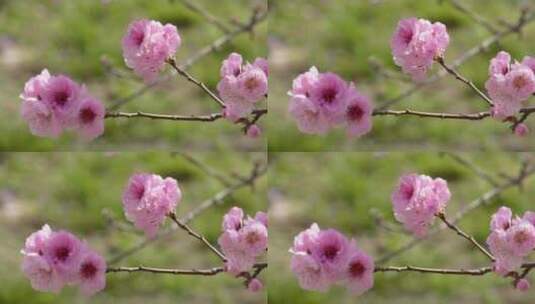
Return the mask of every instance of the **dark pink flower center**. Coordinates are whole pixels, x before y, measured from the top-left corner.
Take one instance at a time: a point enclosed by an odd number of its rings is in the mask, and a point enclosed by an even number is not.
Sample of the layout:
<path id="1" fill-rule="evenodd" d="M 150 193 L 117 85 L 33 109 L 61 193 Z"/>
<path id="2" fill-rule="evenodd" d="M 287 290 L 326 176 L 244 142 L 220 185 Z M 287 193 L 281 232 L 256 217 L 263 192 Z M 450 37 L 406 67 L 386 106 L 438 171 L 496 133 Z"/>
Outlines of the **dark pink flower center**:
<path id="1" fill-rule="evenodd" d="M 321 96 L 324 101 L 328 103 L 332 103 L 335 99 L 337 95 L 337 91 L 336 88 L 332 87 L 328 87 L 323 90 Z"/>
<path id="2" fill-rule="evenodd" d="M 412 30 L 408 29 L 401 31 L 400 35 L 402 39 L 403 43 L 407 45 L 412 41 L 413 37 L 414 34 Z"/>
<path id="3" fill-rule="evenodd" d="M 54 99 L 55 103 L 61 106 L 62 106 L 68 101 L 69 95 L 67 92 L 63 91 L 58 91 L 54 93 Z"/>
<path id="4" fill-rule="evenodd" d="M 402 188 L 402 193 L 403 197 L 407 200 L 410 200 L 414 194 L 415 189 L 414 189 L 413 185 L 404 185 Z"/>
<path id="5" fill-rule="evenodd" d="M 524 231 L 520 231 L 514 235 L 514 239 L 517 244 L 522 244 L 528 240 L 528 236 Z"/>
<path id="6" fill-rule="evenodd" d="M 519 77 L 515 77 L 513 81 L 513 86 L 514 84 L 515 88 L 520 89 L 523 87 L 527 84 L 527 80 L 522 76 L 517 76 Z"/>
<path id="7" fill-rule="evenodd" d="M 349 272 L 352 277 L 358 277 L 362 276 L 366 269 L 362 263 L 358 261 L 351 263 L 349 267 Z"/>
<path id="8" fill-rule="evenodd" d="M 134 192 L 135 192 L 135 196 L 139 201 L 144 195 L 145 191 L 145 187 L 143 186 L 139 187 L 137 187 Z"/>
<path id="9" fill-rule="evenodd" d="M 324 255 L 328 260 L 332 260 L 337 256 L 338 252 L 338 247 L 334 245 L 330 245 L 324 248 Z"/>
<path id="10" fill-rule="evenodd" d="M 245 88 L 250 91 L 254 90 L 259 84 L 256 78 L 255 77 L 251 77 L 247 79 L 244 84 Z"/>
<path id="11" fill-rule="evenodd" d="M 68 258 L 70 254 L 70 250 L 68 247 L 62 246 L 55 249 L 55 255 L 57 259 L 58 260 L 63 262 L 64 261 Z"/>
<path id="12" fill-rule="evenodd" d="M 351 105 L 353 106 L 349 106 L 347 110 L 347 115 L 348 119 L 354 121 L 358 121 L 363 117 L 364 113 L 363 109 L 360 107 L 356 105 Z"/>
<path id="13" fill-rule="evenodd" d="M 138 46 L 138 47 L 143 43 L 145 35 L 144 32 L 135 32 L 132 38 L 136 46 Z"/>
<path id="14" fill-rule="evenodd" d="M 88 108 L 85 108 L 81 110 L 79 116 L 80 119 L 83 124 L 87 124 L 92 123 L 95 119 L 97 115 L 92 109 Z"/>
<path id="15" fill-rule="evenodd" d="M 259 242 L 260 238 L 258 234 L 254 232 L 252 232 L 247 234 L 246 239 L 247 243 L 251 245 L 256 243 Z"/>
<path id="16" fill-rule="evenodd" d="M 88 263 L 83 263 L 80 270 L 80 273 L 83 278 L 88 279 L 93 278 L 97 272 L 97 268 L 93 263 L 87 262 Z"/>

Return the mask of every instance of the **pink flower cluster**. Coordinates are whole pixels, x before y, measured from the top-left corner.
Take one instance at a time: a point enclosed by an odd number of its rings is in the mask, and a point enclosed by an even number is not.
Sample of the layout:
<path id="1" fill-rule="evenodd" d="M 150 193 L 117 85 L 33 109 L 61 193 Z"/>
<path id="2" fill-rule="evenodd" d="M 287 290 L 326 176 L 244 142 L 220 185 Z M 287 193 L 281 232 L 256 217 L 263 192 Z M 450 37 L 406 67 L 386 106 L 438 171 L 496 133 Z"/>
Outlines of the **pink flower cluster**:
<path id="1" fill-rule="evenodd" d="M 432 178 L 426 175 L 410 174 L 401 176 L 397 187 L 391 195 L 395 218 L 399 221 L 404 224 L 405 228 L 410 231 L 418 237 L 423 237 L 427 232 L 428 226 L 433 222 L 435 215 L 444 211 L 445 207 L 451 196 L 448 186 L 446 181 L 440 178 Z"/>
<path id="2" fill-rule="evenodd" d="M 331 128 L 341 124 L 345 124 L 348 136 L 353 137 L 359 137 L 369 132 L 372 127 L 372 121 L 373 107 L 369 98 L 359 92 L 353 83 L 348 83 L 334 73 L 321 73 L 313 66 L 309 71 L 298 76 L 293 82 L 292 90 L 287 93 L 291 96 L 291 101 L 289 107 L 289 111 L 292 116 L 297 122 L 298 128 L 301 132 L 309 134 L 326 134 Z"/>
<path id="3" fill-rule="evenodd" d="M 89 296 L 94 294 L 105 288 L 106 282 L 105 274 L 107 268 L 105 260 L 97 253 L 89 248 L 87 244 L 79 239 L 71 233 L 64 231 L 52 231 L 48 225 L 44 225 L 41 230 L 33 233 L 26 239 L 25 246 L 21 251 L 23 255 L 22 270 L 25 275 L 30 281 L 33 288 L 39 291 L 58 293 L 65 285 L 78 285 L 82 293 Z"/>
<path id="4" fill-rule="evenodd" d="M 171 24 L 163 25 L 157 21 L 143 19 L 132 22 L 129 26 L 127 32 L 122 40 L 123 57 L 127 66 L 133 69 L 136 74 L 144 79 L 148 83 L 154 83 L 159 72 L 163 67 L 167 59 L 172 58 L 181 44 L 181 39 L 175 26 Z"/>
<path id="5" fill-rule="evenodd" d="M 245 217 L 243 210 L 238 207 L 232 207 L 223 218 L 222 227 L 223 232 L 219 238 L 218 242 L 226 258 L 226 271 L 235 275 L 251 270 L 257 257 L 266 252 L 268 243 L 268 221 L 267 214 L 263 212 L 257 212 L 254 218 L 249 217 Z"/>
<path id="6" fill-rule="evenodd" d="M 294 243 L 290 251 L 293 255 L 291 261 L 291 270 L 297 276 L 299 284 L 303 289 L 325 292 L 334 284 L 341 284 L 345 286 L 353 293 L 359 295 L 372 288 L 373 284 L 374 263 L 373 258 L 357 247 L 355 239 L 349 240 L 342 234 L 334 229 L 321 230 L 318 225 L 314 223 L 310 228 L 298 234 L 294 239 Z"/>
<path id="7" fill-rule="evenodd" d="M 125 214 L 128 220 L 132 221 L 138 229 L 142 229 L 147 237 L 151 238 L 155 236 L 159 227 L 168 215 L 174 211 L 182 196 L 181 191 L 176 180 L 170 177 L 164 178 L 155 174 L 140 173 L 130 177 L 128 184 L 123 194 L 122 201 Z"/>
<path id="8" fill-rule="evenodd" d="M 402 68 L 403 72 L 409 74 L 416 81 L 422 81 L 425 77 L 428 69 L 430 69 L 435 59 L 443 56 L 449 43 L 449 36 L 445 25 L 439 22 L 432 23 L 426 19 L 409 18 L 399 21 L 397 28 L 391 40 L 391 47 L 394 60 L 396 64 Z"/>
<path id="9" fill-rule="evenodd" d="M 490 233 L 486 241 L 490 251 L 496 259 L 494 263 L 494 271 L 499 274 L 505 276 L 510 272 L 518 270 L 522 264 L 524 258 L 535 249 L 535 212 L 526 211 L 522 217 L 513 217 L 512 210 L 506 207 L 502 207 L 491 217 L 490 228 Z"/>
<path id="10" fill-rule="evenodd" d="M 256 58 L 252 64 L 248 63 L 244 64 L 242 56 L 236 53 L 231 53 L 227 59 L 223 61 L 220 71 L 221 79 L 217 86 L 219 94 L 225 105 L 224 113 L 225 117 L 234 122 L 246 116 L 252 112 L 255 104 L 268 94 L 268 79 L 269 71 L 267 59 L 262 58 Z"/>
<path id="11" fill-rule="evenodd" d="M 52 75 L 45 69 L 40 74 L 33 77 L 25 84 L 24 91 L 20 96 L 23 101 L 21 107 L 21 116 L 28 123 L 31 133 L 37 136 L 55 138 L 62 134 L 63 130 L 68 129 L 74 129 L 80 136 L 86 140 L 91 140 L 101 135 L 104 130 L 104 125 L 105 109 L 101 102 L 89 94 L 85 86 L 81 86 L 66 76 L 62 75 Z"/>
<path id="12" fill-rule="evenodd" d="M 489 78 L 486 83 L 485 86 L 494 104 L 492 110 L 492 116 L 497 119 L 504 120 L 517 114 L 521 108 L 523 103 L 535 92 L 535 58 L 526 56 L 521 63 L 517 62 L 512 63 L 511 57 L 507 52 L 501 51 L 491 60 L 489 68 Z"/>

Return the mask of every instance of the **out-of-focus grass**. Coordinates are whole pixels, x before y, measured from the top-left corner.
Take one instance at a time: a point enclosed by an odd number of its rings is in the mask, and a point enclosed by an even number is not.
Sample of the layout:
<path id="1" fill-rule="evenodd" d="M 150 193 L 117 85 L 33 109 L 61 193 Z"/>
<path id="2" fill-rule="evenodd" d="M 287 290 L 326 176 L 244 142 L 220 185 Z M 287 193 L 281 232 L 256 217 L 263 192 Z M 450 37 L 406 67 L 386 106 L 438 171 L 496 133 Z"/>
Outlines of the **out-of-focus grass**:
<path id="1" fill-rule="evenodd" d="M 384 117 L 375 117 L 372 131 L 360 139 L 348 141 L 343 130 L 337 130 L 324 137 L 301 134 L 287 111 L 289 99 L 286 93 L 291 87 L 292 78 L 316 65 L 320 71 L 330 71 L 338 73 L 348 80 L 355 81 L 358 88 L 373 98 L 376 106 L 396 96 L 412 85 L 409 79 L 401 74 L 393 62 L 390 50 L 390 39 L 399 19 L 415 16 L 447 24 L 451 40 L 446 55 L 446 61 L 450 62 L 492 34 L 450 5 L 448 1 L 416 1 L 408 0 L 390 1 L 360 0 L 356 1 L 344 0 L 301 0 L 291 1 L 270 1 L 271 13 L 269 23 L 271 80 L 270 85 L 269 150 L 274 151 L 364 150 L 440 148 L 473 149 L 477 148 L 494 149 L 502 147 L 516 150 L 534 148 L 533 135 L 520 139 L 514 136 L 506 125 L 490 119 L 478 122 L 412 118 Z M 477 112 L 486 110 L 486 104 L 463 84 L 449 75 L 437 83 L 429 86 L 391 108 L 396 109 L 410 108 L 426 111 L 457 112 Z M 461 73 L 475 82 L 482 89 L 486 80 L 489 60 L 502 48 L 520 60 L 526 55 L 534 55 L 532 40 L 535 36 L 535 22 L 525 28 L 522 37 L 511 35 L 481 54 L 471 59 L 460 68 Z M 497 25 L 499 18 L 516 23 L 522 1 L 499 0 L 493 1 L 469 0 L 461 2 Z M 390 71 L 405 80 L 384 78 L 370 62 L 370 58 L 379 61 Z M 534 122 L 527 122 L 531 128 L 535 128 Z M 438 71 L 436 64 L 432 72 Z"/>
<path id="2" fill-rule="evenodd" d="M 326 294 L 301 290 L 289 268 L 290 256 L 288 250 L 296 234 L 316 222 L 323 228 L 335 228 L 356 239 L 359 246 L 376 258 L 401 246 L 411 238 L 395 220 L 391 209 L 390 196 L 401 174 L 415 172 L 447 179 L 452 195 L 446 213 L 450 215 L 492 188 L 465 166 L 458 163 L 448 156 L 441 156 L 437 153 L 340 153 L 271 153 L 270 158 L 273 162 L 269 177 L 270 216 L 269 295 L 270 303 L 288 303 L 289 298 L 293 304 L 333 303 L 533 303 L 534 297 L 532 292 L 522 293 L 514 290 L 509 281 L 492 274 L 482 277 L 469 277 L 430 275 L 411 273 L 376 273 L 375 278 L 375 287 L 363 296 L 358 298 L 347 293 L 343 288 L 336 287 Z M 390 261 L 386 265 L 410 265 L 441 268 L 478 267 L 490 264 L 488 260 L 467 242 L 451 231 L 446 230 Z M 525 181 L 523 191 L 516 188 L 509 189 L 487 206 L 478 208 L 458 223 L 461 229 L 475 236 L 478 241 L 484 242 L 488 234 L 489 217 L 501 205 L 509 206 L 518 214 L 533 209 L 532 198 L 535 194 L 535 190 L 531 186 L 535 181 L 535 176 Z M 525 155 L 496 153 L 460 154 L 494 176 L 503 173 L 514 175 L 518 173 L 520 160 Z M 373 214 L 380 214 L 387 226 L 393 226 L 394 231 L 390 232 L 377 223 Z"/>
<path id="3" fill-rule="evenodd" d="M 252 293 L 247 291 L 239 280 L 225 274 L 209 277 L 154 275 L 146 273 L 127 274 L 121 273 L 108 275 L 106 289 L 91 299 L 83 299 L 74 288 L 66 288 L 58 295 L 34 291 L 20 270 L 21 255 L 19 251 L 28 235 L 47 222 L 54 229 L 68 229 L 85 240 L 108 259 L 144 239 L 143 234 L 126 221 L 122 212 L 121 195 L 130 175 L 136 172 L 151 172 L 178 179 L 184 197 L 177 209 L 177 214 L 182 215 L 224 188 L 218 181 L 210 177 L 180 156 L 173 156 L 168 153 L 28 153 L 0 154 L 0 236 L 2 240 L 0 270 L 2 285 L 0 292 L 0 303 L 147 303 L 173 303 L 177 302 L 200 303 L 266 303 L 266 293 Z M 174 268 L 206 268 L 220 266 L 220 261 L 194 239 L 178 230 L 173 237 L 159 241 L 118 264 L 126 266 L 138 265 Z M 204 235 L 213 243 L 217 243 L 222 216 L 231 206 L 238 205 L 250 214 L 267 208 L 265 195 L 267 178 L 258 179 L 254 192 L 249 187 L 239 190 L 221 205 L 210 209 L 191 222 L 193 228 Z M 201 153 L 194 156 L 225 175 L 235 174 L 248 175 L 255 161 L 266 161 L 264 153 L 232 154 Z M 127 231 L 119 230 L 107 222 L 103 212 L 109 214 L 122 226 L 127 226 Z M 167 221 L 164 228 L 170 227 L 171 222 Z"/>
<path id="4" fill-rule="evenodd" d="M 229 148 L 260 151 L 266 145 L 263 139 L 254 140 L 243 136 L 239 127 L 223 120 L 212 123 L 157 121 L 138 119 L 107 119 L 105 135 L 88 145 L 78 141 L 76 137 L 67 135 L 58 140 L 43 139 L 31 135 L 26 125 L 19 116 L 20 101 L 18 97 L 26 80 L 46 67 L 54 74 L 68 74 L 76 80 L 87 84 L 90 91 L 104 102 L 106 106 L 140 88 L 143 84 L 123 63 L 120 41 L 129 23 L 135 19 L 146 18 L 172 23 L 178 27 L 183 43 L 176 56 L 179 63 L 224 34 L 215 27 L 208 23 L 200 16 L 184 7 L 179 1 L 165 0 L 144 1 L 140 0 L 101 1 L 67 0 L 44 1 L 36 0 L 8 0 L 0 2 L 0 127 L 3 135 L 0 139 L 0 150 L 90 150 L 165 148 L 174 149 L 187 147 L 200 149 L 207 148 L 222 149 Z M 121 109 L 125 111 L 139 111 L 172 114 L 205 114 L 219 111 L 219 107 L 196 87 L 181 78 L 177 78 L 161 85 Z M 241 52 L 247 60 L 252 60 L 258 56 L 267 56 L 266 36 L 267 32 L 267 21 L 258 26 L 254 36 L 243 34 L 217 52 L 204 58 L 192 68 L 191 73 L 206 83 L 210 88 L 215 89 L 218 80 L 220 63 L 232 51 Z M 231 19 L 248 21 L 253 8 L 264 1 L 234 0 L 215 1 L 203 0 L 197 2 L 214 15 L 229 23 Z M 100 61 L 104 57 L 129 77 L 122 79 L 108 74 Z"/>

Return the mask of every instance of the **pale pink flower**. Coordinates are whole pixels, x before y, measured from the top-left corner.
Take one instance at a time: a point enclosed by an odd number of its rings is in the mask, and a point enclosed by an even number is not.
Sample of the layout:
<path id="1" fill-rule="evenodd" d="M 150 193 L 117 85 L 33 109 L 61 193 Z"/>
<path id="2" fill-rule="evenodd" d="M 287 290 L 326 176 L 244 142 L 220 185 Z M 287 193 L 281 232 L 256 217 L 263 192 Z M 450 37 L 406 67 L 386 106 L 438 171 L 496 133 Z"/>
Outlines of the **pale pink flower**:
<path id="1" fill-rule="evenodd" d="M 253 266 L 255 262 L 256 256 L 251 254 L 248 249 L 243 245 L 241 235 L 239 231 L 231 230 L 225 230 L 218 239 L 218 243 L 227 260 L 225 264 L 226 268 L 226 271 L 232 274 L 237 275 L 245 271 L 249 271 Z"/>
<path id="2" fill-rule="evenodd" d="M 82 93 L 82 88 L 69 77 L 62 75 L 50 77 L 42 93 L 42 100 L 52 111 L 55 118 L 59 120 L 62 125 L 72 125 L 75 116 L 80 104 L 80 98 Z"/>
<path id="3" fill-rule="evenodd" d="M 53 233 L 47 241 L 44 249 L 43 256 L 58 273 L 63 280 L 67 282 L 73 281 L 76 276 L 76 270 L 83 252 L 83 245 L 79 239 L 71 233 L 64 231 L 59 231 Z"/>
<path id="4" fill-rule="evenodd" d="M 497 212 L 492 215 L 491 218 L 490 227 L 491 231 L 498 230 L 503 230 L 503 231 L 507 230 L 511 227 L 512 223 L 512 212 L 510 208 L 503 206 L 499 208 Z"/>
<path id="5" fill-rule="evenodd" d="M 331 126 L 330 122 L 326 116 L 321 112 L 319 107 L 311 102 L 309 99 L 302 96 L 294 96 L 291 101 L 289 107 L 289 112 L 294 119 L 296 120 L 298 129 L 302 132 L 308 134 L 317 134 L 322 135 L 327 133 Z"/>
<path id="6" fill-rule="evenodd" d="M 222 63 L 220 71 L 220 75 L 223 79 L 227 76 L 232 76 L 236 77 L 240 75 L 242 70 L 243 59 L 241 55 L 237 53 L 231 53 Z"/>
<path id="7" fill-rule="evenodd" d="M 535 74 L 535 57 L 527 56 L 525 56 L 522 61 L 521 64 L 526 66 L 529 67 Z"/>
<path id="8" fill-rule="evenodd" d="M 325 275 L 320 266 L 318 262 L 312 256 L 300 253 L 298 254 L 294 254 L 291 259 L 291 270 L 297 278 L 299 283 L 300 287 L 306 290 L 310 290 L 322 292 L 326 292 L 329 288 L 332 283 Z"/>
<path id="9" fill-rule="evenodd" d="M 240 242 L 247 254 L 253 256 L 257 256 L 261 254 L 266 251 L 267 246 L 268 242 L 268 231 L 266 226 L 261 222 L 254 220 L 250 220 L 252 221 L 247 221 L 243 228 L 240 231 Z"/>
<path id="10" fill-rule="evenodd" d="M 268 81 L 267 76 L 264 71 L 260 68 L 250 65 L 246 65 L 242 73 L 237 76 L 237 88 L 238 94 L 244 99 L 252 103 L 254 103 L 258 101 L 266 95 L 268 91 Z"/>
<path id="11" fill-rule="evenodd" d="M 346 91 L 348 87 L 347 83 L 339 76 L 333 73 L 324 73 L 320 74 L 316 83 L 310 91 L 310 99 L 319 109 L 330 123 L 338 123 L 343 121 L 345 112 L 347 107 L 347 100 Z"/>
<path id="12" fill-rule="evenodd" d="M 506 276 L 509 272 L 517 270 L 521 266 L 523 261 L 523 257 L 515 255 L 510 247 L 510 245 L 507 241 L 507 232 L 500 230 L 495 230 L 490 233 L 486 241 L 487 244 L 491 253 L 495 258 L 494 267 L 494 271 L 502 276 Z"/>
<path id="13" fill-rule="evenodd" d="M 34 253 L 40 256 L 44 254 L 45 247 L 48 240 L 52 234 L 52 230 L 48 224 L 45 224 L 41 229 L 33 233 L 27 238 L 25 242 L 25 246 L 21 253 L 26 255 Z"/>
<path id="14" fill-rule="evenodd" d="M 511 58 L 510 54 L 504 51 L 500 51 L 493 59 L 491 59 L 489 67 L 489 74 L 490 76 L 495 75 L 502 75 L 504 76 L 508 74 L 511 69 Z"/>
<path id="15" fill-rule="evenodd" d="M 519 256 L 525 256 L 535 249 L 535 228 L 532 223 L 522 220 L 518 220 L 511 228 L 507 230 L 506 236 L 506 240 L 513 254 Z"/>
<path id="16" fill-rule="evenodd" d="M 23 100 L 28 100 L 41 101 L 43 92 L 45 87 L 46 87 L 51 76 L 48 70 L 44 69 L 40 74 L 33 77 L 29 80 L 25 84 L 23 93 L 19 96 Z"/>
<path id="17" fill-rule="evenodd" d="M 410 18 L 399 21 L 397 28 L 391 40 L 392 53 L 396 64 L 401 67 L 404 72 L 412 76 L 413 80 L 417 81 L 421 81 L 425 78 L 427 70 L 431 67 L 435 59 L 443 56 L 449 43 L 449 37 L 445 25 L 439 22 L 432 23 L 425 19 Z"/>
<path id="18" fill-rule="evenodd" d="M 123 206 L 127 219 L 133 222 L 137 228 L 144 230 L 147 237 L 151 238 L 155 236 L 159 227 L 170 213 L 174 211 L 182 196 L 180 189 L 176 180 L 167 176 L 164 180 L 161 176 L 153 174 L 136 174 L 131 177 L 123 194 Z"/>
<path id="19" fill-rule="evenodd" d="M 253 66 L 255 66 L 261 69 L 265 74 L 267 78 L 269 75 L 269 65 L 268 60 L 264 59 L 266 58 L 261 58 L 259 57 L 258 59 L 257 57 L 253 63 Z"/>
<path id="20" fill-rule="evenodd" d="M 242 209 L 238 207 L 232 207 L 223 217 L 222 225 L 222 229 L 223 231 L 228 230 L 233 230 L 237 231 L 241 229 L 243 224 L 244 213 Z"/>
<path id="21" fill-rule="evenodd" d="M 263 289 L 263 285 L 261 281 L 255 278 L 249 282 L 248 287 L 247 287 L 249 291 L 254 292 L 258 292 L 262 290 Z"/>
<path id="22" fill-rule="evenodd" d="M 100 101 L 92 97 L 89 96 L 83 99 L 78 110 L 76 122 L 76 130 L 81 137 L 87 140 L 92 140 L 98 137 L 103 134 L 104 130 L 104 125 L 105 109 Z"/>
<path id="23" fill-rule="evenodd" d="M 28 123 L 31 133 L 36 136 L 45 137 L 56 138 L 62 133 L 63 129 L 61 123 L 57 118 L 49 107 L 43 102 L 35 100 L 23 100 L 21 108 L 21 117 Z"/>
<path id="24" fill-rule="evenodd" d="M 519 282 L 516 282 L 515 288 L 522 292 L 523 292 L 527 291 L 530 287 L 530 284 L 528 280 L 524 278 L 521 279 L 517 281 Z"/>
<path id="25" fill-rule="evenodd" d="M 510 72 L 505 76 L 506 80 L 506 85 L 509 91 L 511 96 L 518 100 L 523 101 L 530 97 L 535 91 L 535 76 L 533 72 L 530 67 L 520 64 L 513 64 Z"/>
<path id="26" fill-rule="evenodd" d="M 357 248 L 353 245 L 351 256 L 347 265 L 346 270 L 344 282 L 346 287 L 353 293 L 356 295 L 360 295 L 373 287 L 374 279 L 373 277 L 374 273 L 374 262 L 372 257 L 367 254 L 363 251 Z"/>
<path id="27" fill-rule="evenodd" d="M 349 137 L 359 137 L 369 132 L 372 127 L 372 118 L 373 110 L 371 102 L 368 97 L 359 93 L 353 83 L 351 83 L 346 93 L 347 103 L 346 113 L 347 133 Z"/>
<path id="28" fill-rule="evenodd" d="M 311 250 L 311 255 L 320 265 L 324 273 L 328 280 L 335 281 L 341 279 L 342 271 L 340 270 L 344 269 L 348 262 L 351 254 L 349 242 L 346 237 L 339 232 L 333 229 L 329 229 L 320 231 L 316 241 L 316 245 Z"/>
<path id="29" fill-rule="evenodd" d="M 529 127 L 525 124 L 524 123 L 520 123 L 515 126 L 514 131 L 515 135 L 519 136 L 520 137 L 524 137 L 528 135 L 530 131 Z"/>
<path id="30" fill-rule="evenodd" d="M 175 26 L 171 24 L 162 25 L 161 22 L 142 19 L 132 22 L 129 26 L 127 32 L 122 40 L 123 55 L 127 66 L 133 69 L 136 74 L 144 78 L 145 82 L 152 83 L 155 81 L 158 74 L 165 64 L 166 60 L 172 58 L 181 44 L 181 39 Z"/>
<path id="31" fill-rule="evenodd" d="M 268 214 L 266 212 L 258 211 L 255 215 L 255 220 L 261 222 L 266 227 L 268 227 Z"/>
<path id="32" fill-rule="evenodd" d="M 60 291 L 66 283 L 64 280 L 45 258 L 34 253 L 24 256 L 21 268 L 24 274 L 30 281 L 32 287 L 36 290 L 46 292 L 59 293 Z"/>
<path id="33" fill-rule="evenodd" d="M 392 202 L 395 216 L 397 220 L 404 224 L 405 228 L 413 233 L 418 237 L 422 237 L 426 234 L 428 226 L 433 222 L 435 215 L 444 211 L 445 207 L 451 196 L 446 181 L 440 178 L 434 179 L 425 175 L 409 174 L 401 177 L 398 185 L 396 189 L 392 194 Z"/>
<path id="34" fill-rule="evenodd" d="M 103 257 L 96 253 L 90 250 L 86 249 L 81 258 L 79 265 L 78 264 L 77 280 L 79 284 L 81 292 L 85 295 L 90 296 L 104 289 L 106 285 L 106 263 Z"/>

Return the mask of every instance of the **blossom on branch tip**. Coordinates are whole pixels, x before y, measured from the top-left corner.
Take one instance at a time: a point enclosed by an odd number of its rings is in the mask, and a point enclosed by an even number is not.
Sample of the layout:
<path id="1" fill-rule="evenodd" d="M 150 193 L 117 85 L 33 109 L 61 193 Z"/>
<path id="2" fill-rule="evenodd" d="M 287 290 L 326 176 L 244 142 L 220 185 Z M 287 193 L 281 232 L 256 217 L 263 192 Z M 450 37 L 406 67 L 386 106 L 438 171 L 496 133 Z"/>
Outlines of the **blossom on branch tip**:
<path id="1" fill-rule="evenodd" d="M 528 290 L 530 288 L 530 284 L 528 280 L 524 278 L 521 279 L 517 281 L 519 282 L 516 282 L 515 287 L 517 289 L 520 291 L 524 292 Z"/>
<path id="2" fill-rule="evenodd" d="M 488 93 L 494 104 L 491 111 L 493 117 L 499 120 L 504 120 L 518 114 L 524 103 L 531 95 L 535 93 L 535 73 L 533 69 L 533 59 L 530 57 L 525 57 L 522 63 L 513 62 L 511 57 L 507 52 L 501 51 L 491 61 L 489 67 L 489 79 L 484 83 Z"/>
<path id="3" fill-rule="evenodd" d="M 90 296 L 101 290 L 105 287 L 105 281 L 106 263 L 102 257 L 97 253 L 88 248 L 87 244 L 81 241 L 71 233 L 66 231 L 53 231 L 48 225 L 44 225 L 42 229 L 33 233 L 26 239 L 25 246 L 21 251 L 23 258 L 21 268 L 25 276 L 29 279 L 32 286 L 35 290 L 47 292 L 59 293 L 64 286 L 69 285 L 79 285 L 81 292 L 85 295 Z"/>
<path id="4" fill-rule="evenodd" d="M 428 227 L 434 221 L 434 217 L 445 210 L 446 205 L 451 196 L 448 186 L 446 181 L 440 178 L 432 178 L 426 175 L 408 174 L 401 177 L 398 184 L 391 197 L 395 216 L 398 221 L 404 224 L 404 227 L 418 237 L 423 237 L 427 232 Z"/>
<path id="5" fill-rule="evenodd" d="M 256 58 L 253 64 L 248 63 L 244 63 L 242 56 L 236 53 L 231 53 L 222 63 L 220 74 L 221 78 L 217 86 L 218 93 L 225 105 L 223 113 L 226 118 L 233 122 L 235 122 L 251 113 L 254 109 L 254 105 L 268 94 L 268 65 L 267 60 L 260 58 Z"/>
<path id="6" fill-rule="evenodd" d="M 254 292 L 258 292 L 262 290 L 263 289 L 263 285 L 261 281 L 255 278 L 249 282 L 249 283 L 247 287 L 249 291 Z"/>
<path id="7" fill-rule="evenodd" d="M 403 72 L 411 75 L 414 81 L 424 81 L 428 69 L 430 69 L 435 59 L 439 57 L 443 57 L 449 42 L 449 36 L 445 25 L 439 22 L 432 23 L 426 19 L 409 18 L 400 20 L 391 40 L 391 47 L 394 60 L 396 64 L 402 68 Z"/>
<path id="8" fill-rule="evenodd" d="M 175 179 L 168 177 L 164 179 L 160 175 L 141 173 L 132 175 L 124 191 L 122 201 L 125 214 L 128 220 L 132 221 L 136 227 L 143 230 L 148 238 L 155 237 L 159 227 L 168 215 L 174 211 L 182 196 L 178 183 Z"/>
<path id="9" fill-rule="evenodd" d="M 257 257 L 264 253 L 267 249 L 268 241 L 268 230 L 266 225 L 264 216 L 255 216 L 255 218 L 248 217 L 246 218 L 241 208 L 232 207 L 223 218 L 222 226 L 223 232 L 219 238 L 218 242 L 227 260 L 225 264 L 227 272 L 237 275 L 243 272 L 249 271 L 253 266 Z"/>
<path id="10" fill-rule="evenodd" d="M 294 239 L 293 247 L 288 251 L 292 254 L 291 263 L 291 270 L 297 278 L 300 286 L 304 289 L 325 292 L 334 284 L 339 284 L 343 285 L 356 295 L 361 294 L 373 287 L 373 281 L 374 265 L 373 258 L 357 247 L 355 240 L 350 240 L 336 230 L 333 229 L 321 230 L 318 225 L 314 223 L 311 227 L 299 233 Z"/>
<path id="11" fill-rule="evenodd" d="M 101 102 L 89 95 L 85 87 L 78 84 L 68 77 L 63 75 L 52 76 L 46 69 L 38 75 L 30 79 L 25 85 L 24 91 L 20 96 L 23 101 L 21 105 L 21 116 L 28 123 L 31 133 L 37 136 L 55 138 L 61 135 L 64 130 L 69 129 L 74 129 L 83 138 L 87 140 L 91 140 L 101 135 L 104 130 L 104 123 L 105 109 Z"/>
<path id="12" fill-rule="evenodd" d="M 520 137 L 524 137 L 529 134 L 530 130 L 528 126 L 527 125 L 523 123 L 519 123 L 514 127 L 514 131 L 515 135 L 519 136 Z"/>
<path id="13" fill-rule="evenodd" d="M 169 24 L 164 25 L 158 21 L 142 19 L 142 20 L 133 21 L 128 27 L 127 32 L 122 40 L 123 57 L 127 66 L 133 69 L 136 74 L 144 79 L 145 83 L 153 83 L 156 79 L 160 70 L 164 67 L 166 60 L 174 57 L 177 50 L 181 44 L 181 38 L 175 25 Z"/>
<path id="14" fill-rule="evenodd" d="M 373 108 L 369 99 L 358 91 L 353 83 L 348 83 L 339 76 L 333 73 L 321 73 L 313 66 L 309 71 L 300 75 L 293 80 L 292 90 L 288 92 L 290 97 L 289 112 L 292 117 L 296 120 L 298 128 L 301 132 L 308 134 L 317 134 L 321 135 L 325 134 L 332 128 L 345 123 L 347 130 L 348 137 L 358 137 L 368 133 L 371 129 L 371 120 L 373 112 Z"/>

